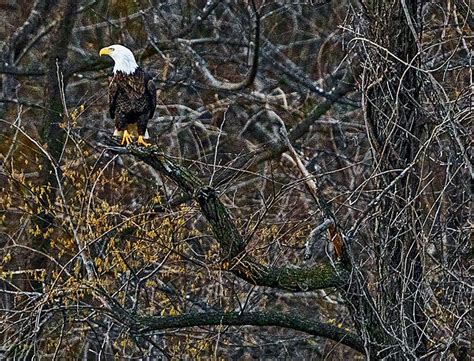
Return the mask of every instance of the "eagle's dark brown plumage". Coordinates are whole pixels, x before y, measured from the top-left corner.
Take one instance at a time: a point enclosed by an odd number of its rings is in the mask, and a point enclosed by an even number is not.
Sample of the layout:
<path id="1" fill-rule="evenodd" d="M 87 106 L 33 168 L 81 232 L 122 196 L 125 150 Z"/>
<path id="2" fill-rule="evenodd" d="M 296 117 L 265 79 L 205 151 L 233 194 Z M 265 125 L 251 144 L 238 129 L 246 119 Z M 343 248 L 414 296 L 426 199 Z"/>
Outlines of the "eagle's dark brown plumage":
<path id="1" fill-rule="evenodd" d="M 132 52 L 127 48 L 121 45 L 113 45 L 100 50 L 100 55 L 109 55 L 115 61 L 114 72 L 114 76 L 109 85 L 109 112 L 111 117 L 115 122 L 115 135 L 123 134 L 122 144 L 130 144 L 134 133 L 130 131 L 129 125 L 137 125 L 138 143 L 146 146 L 151 145 L 143 141 L 147 134 L 147 127 L 148 119 L 152 118 L 154 114 L 156 105 L 156 88 L 149 73 L 140 68 L 136 62 Z"/>
<path id="2" fill-rule="evenodd" d="M 156 105 L 156 88 L 150 75 L 138 67 L 133 74 L 126 74 L 120 71 L 116 72 L 109 86 L 109 109 L 110 115 L 115 121 L 115 126 L 118 131 L 122 131 L 126 130 L 128 125 L 136 123 L 139 136 L 144 136 L 146 131 L 148 120 L 152 118 L 154 114 Z"/>

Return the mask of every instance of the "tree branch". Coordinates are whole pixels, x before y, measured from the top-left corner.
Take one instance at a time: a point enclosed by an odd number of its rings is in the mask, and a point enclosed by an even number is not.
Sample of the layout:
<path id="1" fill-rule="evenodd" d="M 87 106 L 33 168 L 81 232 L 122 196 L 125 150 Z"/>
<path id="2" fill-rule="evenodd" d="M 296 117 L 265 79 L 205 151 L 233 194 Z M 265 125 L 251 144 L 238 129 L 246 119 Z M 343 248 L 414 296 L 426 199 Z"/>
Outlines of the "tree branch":
<path id="1" fill-rule="evenodd" d="M 254 81 L 257 74 L 259 62 L 260 42 L 260 17 L 255 4 L 254 0 L 250 1 L 255 17 L 255 34 L 254 47 L 251 70 L 245 79 L 238 83 L 223 82 L 215 78 L 210 72 L 204 59 L 189 46 L 187 47 L 189 51 L 197 61 L 199 71 L 204 75 L 209 82 L 211 86 L 219 90 L 230 91 L 238 91 L 248 87 L 253 84 Z"/>
<path id="2" fill-rule="evenodd" d="M 260 148 L 236 159 L 231 168 L 225 170 L 217 175 L 214 183 L 217 187 L 226 183 L 231 179 L 235 178 L 241 173 L 239 169 L 245 170 L 251 164 L 259 164 L 267 160 L 273 159 L 278 157 L 288 149 L 286 143 L 279 141 L 274 141 L 264 145 Z M 300 138 L 307 134 L 313 124 L 331 109 L 334 103 L 354 89 L 352 74 L 348 73 L 344 77 L 333 91 L 331 97 L 319 104 L 311 110 L 305 119 L 290 130 L 288 134 L 288 138 L 291 143 L 295 143 Z"/>
<path id="3" fill-rule="evenodd" d="M 175 163 L 171 157 L 163 154 L 157 146 L 145 148 L 131 144 L 127 148 L 119 147 L 110 147 L 109 149 L 116 152 L 132 154 L 172 180 L 199 204 L 202 213 L 211 225 L 212 231 L 221 248 L 223 261 L 222 266 L 239 277 L 254 285 L 265 286 L 297 292 L 302 292 L 331 287 L 339 287 L 344 285 L 349 276 L 347 271 L 337 263 L 333 267 L 330 263 L 301 268 L 293 266 L 279 267 L 269 267 L 261 264 L 246 252 L 246 243 L 232 219 L 231 215 L 219 199 L 216 192 L 213 188 L 204 185 L 202 181 L 187 169 Z"/>
<path id="4" fill-rule="evenodd" d="M 16 57 L 21 51 L 26 44 L 28 37 L 35 34 L 47 16 L 45 16 L 57 3 L 57 1 L 37 0 L 34 5 L 27 19 L 10 37 L 2 48 L 3 56 L 6 56 L 11 66 Z"/>
<path id="5" fill-rule="evenodd" d="M 177 316 L 147 317 L 140 318 L 139 323 L 144 327 L 139 331 L 142 333 L 172 328 L 177 328 L 199 326 L 216 326 L 220 325 L 239 326 L 274 326 L 286 328 L 304 332 L 315 336 L 322 337 L 338 342 L 362 353 L 364 352 L 363 341 L 356 335 L 348 331 L 332 325 L 300 317 L 287 315 L 274 312 L 250 312 L 246 313 L 230 312 L 207 312 L 205 313 L 191 313 Z"/>
<path id="6" fill-rule="evenodd" d="M 218 0 L 211 2 L 207 2 L 203 10 L 202 14 L 198 16 L 194 19 L 190 25 L 183 29 L 177 34 L 173 37 L 174 39 L 183 37 L 190 33 L 196 26 L 200 24 L 208 18 L 221 2 L 220 0 Z"/>

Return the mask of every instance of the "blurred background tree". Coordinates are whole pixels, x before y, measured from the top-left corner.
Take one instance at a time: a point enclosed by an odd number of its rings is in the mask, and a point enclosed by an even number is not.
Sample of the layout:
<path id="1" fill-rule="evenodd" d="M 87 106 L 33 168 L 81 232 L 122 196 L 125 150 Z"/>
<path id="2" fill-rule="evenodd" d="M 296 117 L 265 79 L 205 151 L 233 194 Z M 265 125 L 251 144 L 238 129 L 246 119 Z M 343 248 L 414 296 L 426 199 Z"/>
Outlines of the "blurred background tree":
<path id="1" fill-rule="evenodd" d="M 418 359 L 423 358 L 468 360 L 470 352 L 470 279 L 469 204 L 473 172 L 470 157 L 469 121 L 472 117 L 472 13 L 467 1 L 301 1 L 212 1 L 39 0 L 2 2 L 0 115 L 1 129 L 0 291 L 1 295 L 0 350 L 3 356 L 17 359 L 34 357 L 101 359 L 126 358 L 177 358 Z M 118 147 L 111 138 L 114 122 L 108 118 L 107 90 L 113 62 L 97 56 L 100 48 L 117 42 L 132 49 L 140 65 L 152 72 L 158 88 L 158 107 L 148 129 L 156 146 L 149 150 Z"/>

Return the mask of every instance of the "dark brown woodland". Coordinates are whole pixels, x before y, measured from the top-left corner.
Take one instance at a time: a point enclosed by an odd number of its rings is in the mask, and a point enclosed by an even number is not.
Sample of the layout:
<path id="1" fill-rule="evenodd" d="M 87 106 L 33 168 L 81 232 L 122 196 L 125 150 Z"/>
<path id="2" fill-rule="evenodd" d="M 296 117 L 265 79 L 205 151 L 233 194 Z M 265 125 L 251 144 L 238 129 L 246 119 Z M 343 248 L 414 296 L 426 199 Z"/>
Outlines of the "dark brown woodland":
<path id="1" fill-rule="evenodd" d="M 0 163 L 0 359 L 173 359 L 468 360 L 472 356 L 470 206 L 473 172 L 470 149 L 473 87 L 472 12 L 467 1 L 282 1 L 156 0 L 22 1 L 0 3 L 0 120 L 1 124 Z M 153 73 L 159 103 L 148 125 L 152 147 L 122 146 L 112 136 L 114 121 L 109 118 L 107 94 L 113 63 L 97 55 L 100 48 L 119 43 L 131 48 L 139 64 Z"/>

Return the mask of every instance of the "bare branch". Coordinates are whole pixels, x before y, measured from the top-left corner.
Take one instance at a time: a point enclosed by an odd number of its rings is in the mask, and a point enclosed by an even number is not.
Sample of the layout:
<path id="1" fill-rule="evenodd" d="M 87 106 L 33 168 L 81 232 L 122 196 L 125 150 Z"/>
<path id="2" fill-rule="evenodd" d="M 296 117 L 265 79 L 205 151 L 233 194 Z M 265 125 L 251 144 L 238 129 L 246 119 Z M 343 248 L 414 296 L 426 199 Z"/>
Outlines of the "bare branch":
<path id="1" fill-rule="evenodd" d="M 217 79 L 211 74 L 205 61 L 202 57 L 189 46 L 187 46 L 188 51 L 190 52 L 197 61 L 198 69 L 205 77 L 211 86 L 219 90 L 230 91 L 238 91 L 248 87 L 253 84 L 254 81 L 257 74 L 259 62 L 260 40 L 260 16 L 253 0 L 251 2 L 254 13 L 255 21 L 255 29 L 253 53 L 251 68 L 250 72 L 242 82 L 236 83 L 223 82 Z"/>

